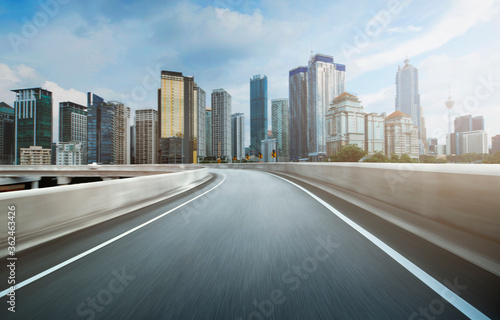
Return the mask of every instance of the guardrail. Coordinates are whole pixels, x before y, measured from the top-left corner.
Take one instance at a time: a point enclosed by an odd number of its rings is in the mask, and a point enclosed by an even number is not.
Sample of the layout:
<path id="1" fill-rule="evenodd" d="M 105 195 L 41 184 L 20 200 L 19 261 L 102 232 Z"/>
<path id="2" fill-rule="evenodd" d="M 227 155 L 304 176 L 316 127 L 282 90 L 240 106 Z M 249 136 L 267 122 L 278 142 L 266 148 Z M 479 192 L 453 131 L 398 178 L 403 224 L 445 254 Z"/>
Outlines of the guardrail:
<path id="1" fill-rule="evenodd" d="M 149 204 L 165 199 L 181 188 L 185 188 L 208 179 L 211 175 L 206 168 L 197 167 L 196 169 L 173 173 L 152 175 L 134 178 L 90 183 L 20 191 L 5 193 L 0 194 L 0 208 L 3 212 L 0 233 L 0 256 L 7 256 L 7 217 L 8 207 L 15 206 L 15 220 L 16 229 L 15 234 L 17 252 L 26 249 L 70 233 L 99 223 L 127 213 Z"/>
<path id="2" fill-rule="evenodd" d="M 500 243 L 500 165 L 491 164 L 471 165 L 439 164 L 415 164 L 411 163 L 389 164 L 345 163 L 271 163 L 267 164 L 238 164 L 216 165 L 220 168 L 231 168 L 254 169 L 292 174 L 328 183 L 363 195 L 406 210 L 495 241 Z"/>

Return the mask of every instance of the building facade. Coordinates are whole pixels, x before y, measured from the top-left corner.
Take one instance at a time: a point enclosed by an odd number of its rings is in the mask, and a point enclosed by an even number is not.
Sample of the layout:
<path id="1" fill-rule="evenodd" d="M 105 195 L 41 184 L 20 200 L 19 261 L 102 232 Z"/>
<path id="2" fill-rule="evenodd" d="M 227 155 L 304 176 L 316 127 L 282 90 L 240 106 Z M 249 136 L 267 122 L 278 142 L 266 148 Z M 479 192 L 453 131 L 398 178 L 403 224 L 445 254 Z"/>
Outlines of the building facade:
<path id="1" fill-rule="evenodd" d="M 237 113 L 232 115 L 231 121 L 232 125 L 231 131 L 232 135 L 232 156 L 237 158 L 235 159 L 240 160 L 245 158 L 244 134 L 245 130 L 244 113 Z"/>
<path id="2" fill-rule="evenodd" d="M 345 92 L 333 100 L 326 116 L 327 140 L 327 156 L 331 156 L 341 150 L 342 146 L 346 146 L 352 144 L 364 149 L 365 147 L 365 116 L 364 109 L 361 105 L 359 99 L 355 96 L 346 92 Z"/>
<path id="3" fill-rule="evenodd" d="M 277 155 L 277 162 L 288 162 L 290 159 L 290 152 L 289 148 L 290 142 L 290 124 L 289 126 L 290 118 L 290 113 L 288 99 L 275 99 L 271 101 L 272 109 L 271 107 L 272 119 L 272 128 L 273 136 L 277 141 L 277 147 L 276 151 Z"/>
<path id="4" fill-rule="evenodd" d="M 115 164 L 115 145 L 114 141 L 115 135 L 115 105 L 111 103 L 105 103 L 103 98 L 100 97 L 91 92 L 88 92 L 87 97 L 87 162 L 90 164 L 94 163 L 103 164 Z"/>
<path id="5" fill-rule="evenodd" d="M 158 96 L 158 108 L 160 151 L 160 163 L 186 164 L 191 163 L 197 163 L 197 118 L 196 102 L 194 92 L 194 78 L 189 76 L 183 76 L 183 73 L 168 71 L 161 71 L 161 85 Z M 173 139 L 171 142 L 167 139 Z"/>
<path id="6" fill-rule="evenodd" d="M 55 149 L 56 155 L 55 154 L 56 160 L 55 165 L 85 165 L 83 153 L 84 153 L 84 143 L 80 141 L 72 141 L 70 142 L 58 142 Z"/>
<path id="7" fill-rule="evenodd" d="M 463 145 L 462 149 L 464 154 L 468 153 L 485 154 L 489 154 L 488 145 L 487 132 L 483 130 L 478 130 L 474 131 L 462 132 L 462 145 Z"/>
<path id="8" fill-rule="evenodd" d="M 495 135 L 497 136 L 492 137 L 492 143 L 491 154 L 493 154 L 500 151 L 500 135 Z"/>
<path id="9" fill-rule="evenodd" d="M 205 139 L 206 137 L 206 155 L 207 157 L 211 157 L 213 156 L 212 143 L 213 145 L 212 136 L 212 109 L 210 108 L 206 108 L 205 114 L 206 118 L 205 126 L 206 134 Z"/>
<path id="10" fill-rule="evenodd" d="M 157 110 L 151 109 L 146 109 L 142 110 L 137 110 L 135 118 L 135 164 L 156 164 L 158 159 L 158 114 Z"/>
<path id="11" fill-rule="evenodd" d="M 15 163 L 20 165 L 20 158 L 21 148 L 28 149 L 32 146 L 37 146 L 51 150 L 52 140 L 52 92 L 41 88 L 30 88 L 24 89 L 11 90 L 17 94 L 14 102 L 15 132 Z"/>
<path id="12" fill-rule="evenodd" d="M 59 107 L 59 142 L 81 142 L 82 146 L 79 153 L 82 158 L 79 162 L 83 164 L 87 164 L 86 150 L 87 140 L 87 107 L 68 101 L 66 102 L 60 102 Z"/>
<path id="13" fill-rule="evenodd" d="M 207 155 L 206 140 L 206 92 L 195 83 L 194 90 L 196 104 L 197 122 L 197 156 L 198 160 L 203 160 Z"/>
<path id="14" fill-rule="evenodd" d="M 10 165 L 14 164 L 15 136 L 15 114 L 14 110 L 15 109 L 3 102 L 0 102 L 0 164 L 5 165 Z"/>
<path id="15" fill-rule="evenodd" d="M 20 156 L 19 160 L 21 165 L 51 165 L 51 149 L 44 148 L 41 146 L 31 146 L 28 148 L 20 148 Z"/>
<path id="16" fill-rule="evenodd" d="M 114 120 L 113 139 L 112 139 L 114 147 L 113 149 L 114 153 L 114 164 L 121 165 L 130 164 L 130 129 L 131 123 L 130 112 L 130 108 L 119 102 L 109 102 L 105 105 L 112 105 L 114 108 Z"/>
<path id="17" fill-rule="evenodd" d="M 412 158 L 418 159 L 420 146 L 419 141 L 419 132 L 418 127 L 414 125 L 411 116 L 408 115 L 400 111 L 396 111 L 385 118 L 385 153 L 389 158 L 393 153 L 399 156 L 406 154 Z"/>
<path id="18" fill-rule="evenodd" d="M 308 76 L 308 137 L 308 149 L 309 157 L 314 161 L 319 161 L 327 155 L 326 146 L 327 135 L 326 124 L 326 114 L 330 107 L 330 102 L 345 91 L 345 65 L 334 63 L 334 57 L 320 54 L 316 54 L 310 58 L 307 72 Z"/>
<path id="19" fill-rule="evenodd" d="M 289 71 L 289 110 L 290 108 L 289 132 L 290 160 L 296 162 L 308 159 L 308 106 L 307 67 L 302 66 Z"/>
<path id="20" fill-rule="evenodd" d="M 385 119 L 384 115 L 373 113 L 365 114 L 365 152 L 366 150 L 369 157 L 377 152 L 385 153 Z"/>
<path id="21" fill-rule="evenodd" d="M 230 160 L 232 155 L 231 128 L 231 96 L 223 89 L 215 89 L 212 93 L 211 98 L 212 120 L 212 147 L 213 153 L 217 158 Z"/>
<path id="22" fill-rule="evenodd" d="M 250 81 L 250 149 L 255 151 L 255 155 L 262 151 L 260 141 L 266 139 L 266 136 L 268 128 L 268 121 L 267 117 L 268 111 L 268 83 L 266 75 L 255 75 Z"/>

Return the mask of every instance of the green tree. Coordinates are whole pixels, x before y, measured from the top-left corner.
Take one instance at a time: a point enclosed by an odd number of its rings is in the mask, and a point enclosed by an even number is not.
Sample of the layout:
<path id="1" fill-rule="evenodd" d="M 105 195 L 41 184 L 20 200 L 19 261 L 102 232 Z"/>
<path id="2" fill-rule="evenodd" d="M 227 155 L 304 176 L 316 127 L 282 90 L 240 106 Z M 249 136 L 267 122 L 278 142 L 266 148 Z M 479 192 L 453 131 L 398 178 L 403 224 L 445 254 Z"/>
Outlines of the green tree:
<path id="1" fill-rule="evenodd" d="M 448 163 L 450 162 L 446 159 L 441 158 L 437 158 L 436 161 L 436 163 Z"/>
<path id="2" fill-rule="evenodd" d="M 331 160 L 335 162 L 359 162 L 359 160 L 363 158 L 367 153 L 366 151 L 354 144 L 350 144 L 352 145 L 342 146 L 342 147 L 340 151 L 331 156 Z"/>
<path id="3" fill-rule="evenodd" d="M 482 162 L 482 163 L 491 164 L 500 164 L 500 151 L 499 151 L 492 155 L 487 155 Z"/>
<path id="4" fill-rule="evenodd" d="M 399 155 L 395 154 L 397 153 L 392 153 L 390 159 L 390 161 L 394 163 L 398 163 L 400 162 Z"/>
<path id="5" fill-rule="evenodd" d="M 364 160 L 364 162 L 373 162 L 384 163 L 391 162 L 391 161 L 383 152 L 379 151 L 377 152 L 376 152 L 369 158 Z"/>
<path id="6" fill-rule="evenodd" d="M 398 162 L 405 163 L 412 163 L 416 161 L 410 157 L 410 156 L 406 154 L 402 154 L 400 158 L 400 161 Z"/>

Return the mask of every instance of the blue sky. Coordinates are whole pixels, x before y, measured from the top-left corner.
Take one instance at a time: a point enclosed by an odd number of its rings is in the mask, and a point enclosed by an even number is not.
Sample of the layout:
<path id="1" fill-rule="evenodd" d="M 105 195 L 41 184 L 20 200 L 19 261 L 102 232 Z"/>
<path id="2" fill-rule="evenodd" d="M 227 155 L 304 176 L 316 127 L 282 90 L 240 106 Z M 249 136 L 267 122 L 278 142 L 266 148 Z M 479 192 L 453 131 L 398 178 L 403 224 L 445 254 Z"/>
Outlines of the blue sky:
<path id="1" fill-rule="evenodd" d="M 197 83 L 209 94 L 213 89 L 224 88 L 233 96 L 232 113 L 244 112 L 249 121 L 249 79 L 256 74 L 268 75 L 269 99 L 288 98 L 288 70 L 306 64 L 312 51 L 334 56 L 335 62 L 346 64 L 346 90 L 358 94 L 367 112 L 394 112 L 395 73 L 407 55 L 419 71 L 421 102 L 426 120 L 428 137 L 438 137 L 443 144 L 447 127 L 447 111 L 444 106 L 450 84 L 452 97 L 457 103 L 455 115 L 469 114 L 485 116 L 489 137 L 500 133 L 500 44 L 497 32 L 500 28 L 500 0 L 415 1 L 401 0 L 379 1 L 296 1 L 274 0 L 260 1 L 232 0 L 197 1 L 61 0 L 21 1 L 5 0 L 0 3 L 0 99 L 11 105 L 15 97 L 11 89 L 39 85 L 53 92 L 56 112 L 60 101 L 70 100 L 85 105 L 85 93 L 92 90 L 107 100 L 121 100 L 133 109 L 157 108 L 156 90 L 159 86 L 159 69 L 171 70 L 194 76 Z M 249 134 L 247 124 L 246 140 L 248 144 Z"/>

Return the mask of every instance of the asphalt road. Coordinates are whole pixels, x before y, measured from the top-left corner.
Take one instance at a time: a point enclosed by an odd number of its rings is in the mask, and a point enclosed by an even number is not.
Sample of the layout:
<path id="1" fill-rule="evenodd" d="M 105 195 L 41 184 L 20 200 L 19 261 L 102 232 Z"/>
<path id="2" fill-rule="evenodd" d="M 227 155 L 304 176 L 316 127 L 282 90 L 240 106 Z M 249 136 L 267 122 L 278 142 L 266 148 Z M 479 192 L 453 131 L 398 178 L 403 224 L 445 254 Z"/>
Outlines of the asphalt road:
<path id="1" fill-rule="evenodd" d="M 302 319 L 468 319 L 452 303 L 455 298 L 446 295 L 442 297 L 376 245 L 303 190 L 275 176 L 262 172 L 238 170 L 213 170 L 216 176 L 212 181 L 188 193 L 18 254 L 16 265 L 16 280 L 20 282 L 47 270 L 142 224 L 196 197 L 201 196 L 155 221 L 17 290 L 15 314 L 8 311 L 7 297 L 0 298 L 0 319 Z M 300 184 L 340 211 L 422 269 L 431 277 L 492 319 L 500 319 L 500 309 L 497 305 L 500 289 L 499 278 L 447 252 L 344 201 L 308 185 Z M 8 269 L 1 268 L 0 279 L 8 279 Z M 0 291 L 7 288 L 6 280 L 1 280 Z"/>

